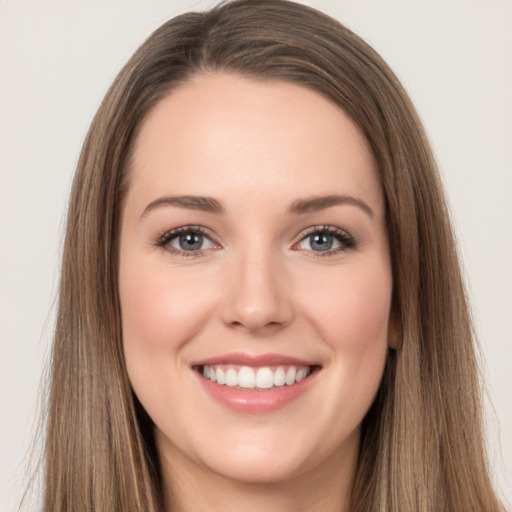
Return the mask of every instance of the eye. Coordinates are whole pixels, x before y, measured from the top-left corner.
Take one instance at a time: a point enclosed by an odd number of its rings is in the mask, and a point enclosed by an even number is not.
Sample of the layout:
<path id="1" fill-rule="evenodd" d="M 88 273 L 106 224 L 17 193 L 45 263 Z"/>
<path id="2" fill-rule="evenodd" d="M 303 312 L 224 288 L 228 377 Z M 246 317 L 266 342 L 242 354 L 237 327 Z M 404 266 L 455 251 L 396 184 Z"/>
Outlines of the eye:
<path id="1" fill-rule="evenodd" d="M 198 227 L 185 226 L 165 233 L 156 240 L 156 245 L 176 254 L 186 256 L 198 255 L 205 250 L 218 248 L 217 244 L 213 242 L 211 238 L 204 233 L 204 228 Z"/>
<path id="2" fill-rule="evenodd" d="M 340 243 L 332 234 L 324 233 L 316 233 L 305 238 L 299 243 L 299 247 L 303 249 L 317 251 L 327 251 L 333 248 L 337 249 Z"/>
<path id="3" fill-rule="evenodd" d="M 180 250 L 187 251 L 196 251 L 205 249 L 213 247 L 212 241 L 206 236 L 200 233 L 192 232 L 174 236 L 169 240 L 168 244 L 173 247 Z"/>
<path id="4" fill-rule="evenodd" d="M 296 248 L 317 253 L 334 254 L 355 246 L 355 241 L 349 234 L 342 230 L 333 226 L 324 226 L 322 227 L 314 227 L 310 229 L 308 234 L 300 240 L 298 244 L 296 244 Z"/>

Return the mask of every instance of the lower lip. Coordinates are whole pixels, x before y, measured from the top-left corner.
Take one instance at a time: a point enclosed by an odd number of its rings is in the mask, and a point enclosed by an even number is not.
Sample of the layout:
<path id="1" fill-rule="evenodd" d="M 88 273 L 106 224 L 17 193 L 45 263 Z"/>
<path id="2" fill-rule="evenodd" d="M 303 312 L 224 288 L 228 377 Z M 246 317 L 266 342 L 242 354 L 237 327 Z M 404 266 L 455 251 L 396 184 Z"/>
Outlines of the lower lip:
<path id="1" fill-rule="evenodd" d="M 242 413 L 261 414 L 275 411 L 280 409 L 301 396 L 308 390 L 319 372 L 315 371 L 301 381 L 290 386 L 287 385 L 266 390 L 240 390 L 224 385 L 219 385 L 205 378 L 196 371 L 196 374 L 207 393 L 216 401 L 222 405 L 234 411 Z"/>

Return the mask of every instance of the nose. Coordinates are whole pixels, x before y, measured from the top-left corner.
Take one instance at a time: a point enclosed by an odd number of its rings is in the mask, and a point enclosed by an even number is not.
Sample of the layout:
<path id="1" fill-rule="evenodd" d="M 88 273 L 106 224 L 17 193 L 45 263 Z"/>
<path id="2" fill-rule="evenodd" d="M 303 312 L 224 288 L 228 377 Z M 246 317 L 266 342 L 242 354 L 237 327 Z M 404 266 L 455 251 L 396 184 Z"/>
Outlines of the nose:
<path id="1" fill-rule="evenodd" d="M 265 253 L 261 250 L 249 252 L 231 261 L 222 308 L 222 320 L 228 326 L 259 334 L 270 333 L 285 327 L 292 321 L 294 314 L 290 285 L 283 267 L 269 252 Z"/>

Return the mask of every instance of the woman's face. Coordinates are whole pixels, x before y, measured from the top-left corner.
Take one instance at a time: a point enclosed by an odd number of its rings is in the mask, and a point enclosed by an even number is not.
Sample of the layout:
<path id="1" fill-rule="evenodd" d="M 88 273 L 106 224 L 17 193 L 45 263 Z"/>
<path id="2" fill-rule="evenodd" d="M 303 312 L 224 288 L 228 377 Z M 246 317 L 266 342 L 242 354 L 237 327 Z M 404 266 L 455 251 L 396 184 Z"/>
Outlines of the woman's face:
<path id="1" fill-rule="evenodd" d="M 387 352 L 392 282 L 383 198 L 372 156 L 361 133 L 345 113 L 328 100 L 307 88 L 278 81 L 259 81 L 226 74 L 208 74 L 181 86 L 157 104 L 144 122 L 135 145 L 128 191 L 122 214 L 119 280 L 125 357 L 132 387 L 155 425 L 156 443 L 164 463 L 193 472 L 212 472 L 234 480 L 250 482 L 275 482 L 313 471 L 338 471 L 356 463 L 361 421 L 375 397 L 383 371 Z"/>

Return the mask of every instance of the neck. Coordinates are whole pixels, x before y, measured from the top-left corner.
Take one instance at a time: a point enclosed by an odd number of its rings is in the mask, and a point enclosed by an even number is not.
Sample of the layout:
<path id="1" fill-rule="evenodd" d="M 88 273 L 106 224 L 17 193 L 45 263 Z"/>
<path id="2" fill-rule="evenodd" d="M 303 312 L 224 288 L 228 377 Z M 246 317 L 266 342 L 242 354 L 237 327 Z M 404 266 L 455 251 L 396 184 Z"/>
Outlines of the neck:
<path id="1" fill-rule="evenodd" d="M 350 507 L 350 496 L 356 468 L 358 443 L 353 443 L 349 450 L 343 448 L 332 453 L 328 459 L 324 459 L 321 467 L 311 468 L 301 473 L 278 482 L 251 482 L 239 481 L 227 478 L 193 462 L 178 452 L 161 457 L 164 490 L 164 511 L 169 512 L 240 512 L 269 512 L 348 512 Z"/>

